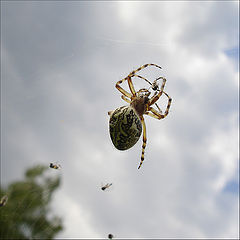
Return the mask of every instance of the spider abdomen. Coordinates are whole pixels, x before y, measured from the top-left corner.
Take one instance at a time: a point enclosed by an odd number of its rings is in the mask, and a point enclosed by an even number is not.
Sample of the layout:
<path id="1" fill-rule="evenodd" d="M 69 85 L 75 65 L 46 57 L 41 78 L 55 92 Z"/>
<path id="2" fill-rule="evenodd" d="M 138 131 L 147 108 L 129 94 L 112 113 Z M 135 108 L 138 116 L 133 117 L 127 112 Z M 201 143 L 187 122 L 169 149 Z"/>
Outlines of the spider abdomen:
<path id="1" fill-rule="evenodd" d="M 123 106 L 116 109 L 116 110 L 111 113 L 109 124 L 109 128 L 111 139 L 115 147 L 119 150 L 126 150 L 130 148 L 135 145 L 139 138 L 140 138 L 142 130 L 142 126 L 140 118 L 133 107 L 129 106 Z"/>

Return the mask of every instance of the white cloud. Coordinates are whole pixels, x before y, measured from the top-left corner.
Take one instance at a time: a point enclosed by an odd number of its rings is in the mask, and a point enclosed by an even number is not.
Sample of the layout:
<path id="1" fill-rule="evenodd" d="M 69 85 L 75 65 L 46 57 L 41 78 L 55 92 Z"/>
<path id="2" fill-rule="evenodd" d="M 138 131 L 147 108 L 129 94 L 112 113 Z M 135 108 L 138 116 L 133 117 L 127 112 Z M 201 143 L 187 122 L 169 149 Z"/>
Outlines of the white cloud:
<path id="1" fill-rule="evenodd" d="M 66 229 L 64 233 L 59 235 L 60 238 L 69 238 L 70 235 L 72 239 L 73 238 L 79 238 L 79 237 L 81 233 L 81 238 L 87 238 L 90 236 L 95 236 L 93 237 L 98 238 L 100 237 L 91 226 L 90 221 L 90 217 L 88 211 L 85 211 L 83 207 L 70 196 L 67 195 L 60 192 L 58 192 L 55 197 L 55 199 L 54 199 L 56 203 L 53 207 L 57 215 L 58 214 L 63 220 L 63 225 L 65 229 Z M 58 210 L 61 209 L 61 211 Z"/>
<path id="2" fill-rule="evenodd" d="M 233 127 L 229 129 L 219 130 L 220 129 L 215 129 L 214 133 L 209 136 L 208 144 L 209 148 L 209 155 L 214 159 L 216 167 L 218 170 L 218 175 L 213 183 L 214 187 L 217 191 L 222 191 L 226 183 L 232 179 L 235 175 L 236 170 L 238 166 L 238 158 L 239 154 L 238 145 L 239 147 L 238 137 L 239 129 L 237 125 L 237 117 L 235 113 L 228 121 L 233 123 L 228 125 Z"/>

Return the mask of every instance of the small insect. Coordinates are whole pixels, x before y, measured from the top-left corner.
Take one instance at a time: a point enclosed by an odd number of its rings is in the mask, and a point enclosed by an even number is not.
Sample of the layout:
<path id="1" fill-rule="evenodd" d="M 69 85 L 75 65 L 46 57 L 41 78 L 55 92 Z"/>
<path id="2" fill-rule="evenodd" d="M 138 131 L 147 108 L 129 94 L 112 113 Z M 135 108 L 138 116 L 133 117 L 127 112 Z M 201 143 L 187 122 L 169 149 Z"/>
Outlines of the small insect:
<path id="1" fill-rule="evenodd" d="M 108 238 L 111 239 L 113 239 L 114 236 L 112 234 L 108 234 Z"/>
<path id="2" fill-rule="evenodd" d="M 152 85 L 152 89 L 155 91 L 159 91 L 159 85 L 157 81 L 161 79 L 165 79 L 162 77 L 160 77 L 153 81 L 154 82 L 150 85 Z"/>
<path id="3" fill-rule="evenodd" d="M 6 195 L 5 195 L 1 198 L 0 203 L 0 207 L 5 206 L 8 200 L 8 196 Z"/>
<path id="4" fill-rule="evenodd" d="M 57 169 L 61 169 L 61 165 L 60 164 L 50 163 L 50 168 Z"/>
<path id="5" fill-rule="evenodd" d="M 172 99 L 168 95 L 164 90 L 166 78 L 162 77 L 157 78 L 153 83 L 141 76 L 136 74 L 139 71 L 149 66 L 154 66 L 160 69 L 162 68 L 155 64 L 146 64 L 133 71 L 125 78 L 117 82 L 115 86 L 122 94 L 121 98 L 130 105 L 120 107 L 113 111 L 107 112 L 110 116 L 109 125 L 110 136 L 114 146 L 119 150 L 126 150 L 134 146 L 139 139 L 143 129 L 143 141 L 141 159 L 138 169 L 140 168 L 144 160 L 144 154 L 147 140 L 146 135 L 146 127 L 143 115 L 148 115 L 155 118 L 159 120 L 164 118 L 168 115 Z M 151 93 L 148 89 L 143 88 L 136 92 L 132 82 L 132 77 L 137 77 L 144 80 L 150 84 L 151 88 L 154 92 L 152 97 L 150 97 Z M 168 97 L 168 103 L 164 115 L 156 103 L 163 93 Z M 119 85 L 127 80 L 130 92 L 128 92 Z M 159 85 L 158 80 L 162 79 L 162 84 L 159 90 Z M 154 103 L 157 109 L 151 107 Z"/>
<path id="6" fill-rule="evenodd" d="M 112 184 L 111 182 L 110 184 L 108 183 L 102 187 L 101 188 L 103 191 L 110 187 Z"/>

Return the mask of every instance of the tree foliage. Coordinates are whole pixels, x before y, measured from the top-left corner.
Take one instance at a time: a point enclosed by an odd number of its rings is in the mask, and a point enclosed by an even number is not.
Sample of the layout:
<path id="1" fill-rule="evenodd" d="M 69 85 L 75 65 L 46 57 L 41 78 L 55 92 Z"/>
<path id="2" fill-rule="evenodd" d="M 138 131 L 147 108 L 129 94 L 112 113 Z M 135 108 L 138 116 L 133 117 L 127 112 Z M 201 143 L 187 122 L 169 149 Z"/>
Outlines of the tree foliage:
<path id="1" fill-rule="evenodd" d="M 54 177 L 48 174 L 52 171 L 48 167 L 42 166 L 36 166 L 25 171 L 25 180 L 11 183 L 6 189 L 0 188 L 0 198 L 7 195 L 8 199 L 7 204 L 0 206 L 0 239 L 52 239 L 58 232 L 62 230 L 62 220 L 56 216 L 51 216 L 50 206 L 49 206 L 53 192 L 60 186 L 60 176 Z"/>

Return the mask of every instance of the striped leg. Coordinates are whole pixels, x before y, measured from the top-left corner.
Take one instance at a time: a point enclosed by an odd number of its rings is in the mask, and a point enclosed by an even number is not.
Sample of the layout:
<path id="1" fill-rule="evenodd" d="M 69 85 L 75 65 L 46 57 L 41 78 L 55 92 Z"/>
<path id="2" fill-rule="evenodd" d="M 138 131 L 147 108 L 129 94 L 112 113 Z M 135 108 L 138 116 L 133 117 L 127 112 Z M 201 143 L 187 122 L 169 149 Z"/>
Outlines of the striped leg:
<path id="1" fill-rule="evenodd" d="M 117 82 L 115 86 L 123 95 L 131 99 L 131 97 L 136 95 L 136 91 L 135 90 L 130 76 L 127 76 L 127 77 Z M 128 85 L 130 90 L 132 94 L 132 95 L 121 87 L 120 88 L 120 84 L 121 84 L 125 81 L 127 80 L 128 81 Z"/>
<path id="2" fill-rule="evenodd" d="M 151 85 L 153 84 L 148 80 L 145 78 L 139 75 L 135 74 L 134 74 L 132 75 L 131 76 L 131 77 L 135 77 L 134 76 L 144 80 L 150 84 Z"/>
<path id="3" fill-rule="evenodd" d="M 127 80 L 128 82 L 129 87 L 132 94 L 134 97 L 136 94 L 136 93 L 133 86 L 132 82 L 131 77 L 135 75 L 135 73 L 149 66 L 154 66 L 161 69 L 161 67 L 155 64 L 146 64 L 133 71 L 125 78 L 121 80 L 118 81 L 115 86 L 116 86 L 117 89 L 125 96 L 129 98 L 131 98 L 131 94 L 125 90 L 119 85 L 123 83 L 123 82 Z M 136 75 L 136 76 L 141 78 L 145 80 L 152 85 L 149 81 L 144 78 L 140 76 Z"/>
<path id="4" fill-rule="evenodd" d="M 141 120 L 143 128 L 143 143 L 142 148 L 141 161 L 138 168 L 139 170 L 144 160 L 144 154 L 147 140 L 146 133 L 146 127 L 145 122 L 143 117 L 142 116 Z"/>
<path id="5" fill-rule="evenodd" d="M 158 94 L 154 94 L 154 96 L 150 99 L 149 103 L 149 107 L 150 106 L 153 104 L 159 99 L 163 92 L 164 86 L 165 88 L 166 79 L 162 77 L 158 78 L 159 80 L 160 78 L 163 79 L 162 86 L 161 84 L 161 89 L 160 89 Z M 157 92 L 158 91 L 154 92 L 157 93 Z"/>
<path id="6" fill-rule="evenodd" d="M 146 112 L 145 114 L 160 120 L 161 119 L 165 118 L 168 115 L 172 100 L 168 95 L 167 93 L 163 92 L 168 98 L 168 104 L 164 113 L 163 115 L 161 111 L 158 111 L 154 109 L 155 108 L 150 107 L 147 109 L 151 112 Z"/>
<path id="7" fill-rule="evenodd" d="M 162 114 L 162 110 L 160 108 L 157 104 L 158 103 L 155 103 L 156 107 L 157 107 L 160 114 Z"/>
<path id="8" fill-rule="evenodd" d="M 161 67 L 155 64 L 146 64 L 133 71 L 129 74 L 130 77 L 136 73 L 137 72 L 149 66 L 154 66 L 161 69 Z"/>
<path id="9" fill-rule="evenodd" d="M 123 81 L 128 80 L 128 84 L 131 92 L 135 97 L 136 93 L 136 92 L 133 86 L 132 79 L 132 77 L 137 77 L 144 80 L 152 86 L 154 85 L 150 82 L 150 81 L 143 77 L 139 75 L 135 74 L 132 75 L 132 73 L 130 78 L 129 76 L 120 81 L 116 84 L 116 86 L 120 92 L 120 90 L 119 87 L 120 89 L 119 83 L 120 85 Z"/>
<path id="10" fill-rule="evenodd" d="M 125 101 L 130 104 L 131 102 L 128 98 L 123 95 L 120 97 Z"/>
<path id="11" fill-rule="evenodd" d="M 129 77 L 127 77 L 129 88 L 133 96 L 136 96 L 136 92 L 133 85 L 131 77 L 127 76 Z"/>
<path id="12" fill-rule="evenodd" d="M 123 95 L 131 99 L 131 94 L 122 88 L 120 85 L 121 84 L 129 78 L 127 77 L 123 79 L 118 81 L 115 86 Z"/>

